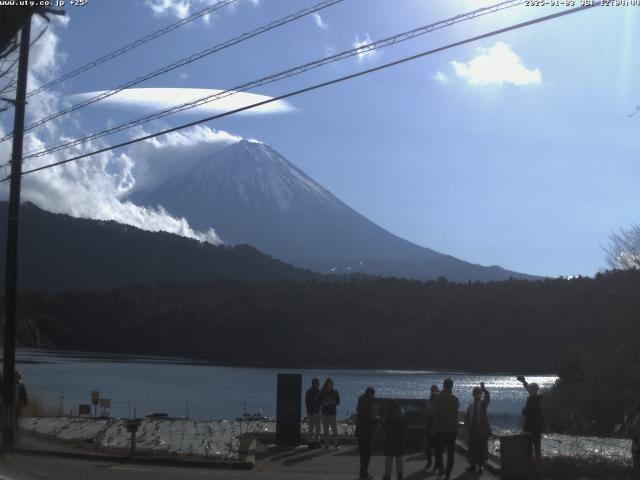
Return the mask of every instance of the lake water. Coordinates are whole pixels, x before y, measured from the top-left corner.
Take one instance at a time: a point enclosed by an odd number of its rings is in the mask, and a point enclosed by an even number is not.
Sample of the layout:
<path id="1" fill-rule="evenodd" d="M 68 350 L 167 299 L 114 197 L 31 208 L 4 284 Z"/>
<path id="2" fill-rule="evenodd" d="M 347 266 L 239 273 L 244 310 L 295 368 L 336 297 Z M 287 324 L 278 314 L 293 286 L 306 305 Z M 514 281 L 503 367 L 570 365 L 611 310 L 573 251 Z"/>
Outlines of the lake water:
<path id="1" fill-rule="evenodd" d="M 513 375 L 487 375 L 434 371 L 314 369 L 284 369 L 218 366 L 185 359 L 33 350 L 18 350 L 17 363 L 30 394 L 39 396 L 47 405 L 58 410 L 63 406 L 65 414 L 77 414 L 79 403 L 90 403 L 91 391 L 98 390 L 102 398 L 109 398 L 112 404 L 110 415 L 118 417 L 128 417 L 135 411 L 139 417 L 159 411 L 175 417 L 188 417 L 196 419 L 230 419 L 238 417 L 245 411 L 258 412 L 270 417 L 275 416 L 277 373 L 299 373 L 303 375 L 303 388 L 306 389 L 312 378 L 333 378 L 342 400 L 338 416 L 342 419 L 355 412 L 357 398 L 367 386 L 374 386 L 377 396 L 425 398 L 431 383 L 440 385 L 447 376 L 454 380 L 454 390 L 465 409 L 471 396 L 471 389 L 483 380 L 492 396 L 490 411 L 494 428 L 520 429 L 521 410 L 528 395 Z M 527 380 L 537 382 L 544 388 L 552 385 L 556 376 L 530 376 Z"/>

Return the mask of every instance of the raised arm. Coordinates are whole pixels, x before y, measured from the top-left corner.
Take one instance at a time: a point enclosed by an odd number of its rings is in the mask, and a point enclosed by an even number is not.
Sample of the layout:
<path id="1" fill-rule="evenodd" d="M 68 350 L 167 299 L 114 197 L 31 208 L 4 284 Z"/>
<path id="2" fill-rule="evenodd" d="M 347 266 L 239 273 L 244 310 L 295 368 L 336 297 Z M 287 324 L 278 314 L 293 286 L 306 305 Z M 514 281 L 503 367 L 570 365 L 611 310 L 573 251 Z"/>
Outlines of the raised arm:
<path id="1" fill-rule="evenodd" d="M 486 388 L 484 382 L 481 382 L 480 385 L 481 390 L 483 393 L 483 399 L 482 401 L 485 408 L 489 405 L 490 401 L 490 394 L 488 390 Z"/>
<path id="2" fill-rule="evenodd" d="M 527 392 L 529 392 L 529 385 L 524 376 L 521 375 L 517 377 L 517 380 L 520 381 Z"/>

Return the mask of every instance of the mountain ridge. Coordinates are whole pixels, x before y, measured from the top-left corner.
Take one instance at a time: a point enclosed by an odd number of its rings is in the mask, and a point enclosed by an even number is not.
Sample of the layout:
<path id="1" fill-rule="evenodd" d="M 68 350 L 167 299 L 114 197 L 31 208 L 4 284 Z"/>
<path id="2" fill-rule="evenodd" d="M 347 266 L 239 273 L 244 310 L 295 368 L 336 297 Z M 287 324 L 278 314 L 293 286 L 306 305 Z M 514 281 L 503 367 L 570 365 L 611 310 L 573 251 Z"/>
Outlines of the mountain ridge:
<path id="1" fill-rule="evenodd" d="M 231 244 L 248 243 L 275 258 L 322 273 L 341 272 L 358 272 L 374 275 L 393 276 L 427 280 L 443 276 L 453 281 L 485 281 L 518 278 L 533 279 L 538 277 L 510 271 L 498 266 L 484 266 L 470 263 L 416 244 L 395 235 L 351 208 L 267 144 L 242 140 L 200 161 L 191 170 L 169 179 L 147 192 L 136 192 L 128 198 L 134 203 L 154 207 L 161 206 L 174 215 L 186 218 L 194 229 L 203 230 L 213 227 L 224 241 Z"/>
<path id="2" fill-rule="evenodd" d="M 51 289 L 98 288 L 169 281 L 176 282 L 204 282 L 223 279 L 243 281 L 322 281 L 323 276 L 315 272 L 298 268 L 267 256 L 250 245 L 218 246 L 166 232 L 152 232 L 115 222 L 75 218 L 68 215 L 51 213 L 27 202 L 21 205 L 19 235 L 18 281 L 21 288 Z M 0 201 L 0 220 L 5 224 L 9 205 Z M 6 235 L 0 235 L 0 252 L 6 250 Z M 0 254 L 0 269 L 4 272 L 6 257 Z M 0 283 L 4 286 L 4 275 Z"/>

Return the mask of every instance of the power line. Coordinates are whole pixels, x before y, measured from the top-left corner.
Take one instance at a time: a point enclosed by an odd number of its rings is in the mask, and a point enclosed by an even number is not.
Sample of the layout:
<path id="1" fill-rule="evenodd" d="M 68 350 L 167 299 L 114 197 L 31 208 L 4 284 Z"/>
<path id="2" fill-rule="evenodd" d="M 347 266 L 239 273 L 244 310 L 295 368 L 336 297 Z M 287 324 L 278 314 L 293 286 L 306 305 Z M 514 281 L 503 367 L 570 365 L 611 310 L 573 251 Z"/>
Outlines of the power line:
<path id="1" fill-rule="evenodd" d="M 49 121 L 109 97 L 121 91 L 148 80 L 166 73 L 175 69 L 186 65 L 217 52 L 281 26 L 308 15 L 343 1 L 345 0 L 325 0 L 312 7 L 307 8 L 246 33 L 182 59 L 169 65 L 139 77 L 133 80 L 119 86 L 112 90 L 105 91 L 91 98 L 32 123 L 25 127 L 25 131 L 29 131 Z M 13 134 L 12 133 L 0 138 L 0 143 L 10 138 Z"/>
<path id="2" fill-rule="evenodd" d="M 322 88 L 392 67 L 453 48 L 497 35 L 547 21 L 600 6 L 601 2 L 595 2 L 592 4 L 573 8 L 496 30 L 433 49 L 429 50 L 391 62 L 327 81 L 319 83 L 253 104 L 191 122 L 175 127 L 110 146 L 50 164 L 24 171 L 24 175 L 44 170 L 133 144 L 197 125 L 228 116 L 278 101 Z M 12 176 L 8 176 L 0 181 L 1 182 L 9 180 Z"/>
<path id="3" fill-rule="evenodd" d="M 164 109 L 154 113 L 133 119 L 85 136 L 67 141 L 51 147 L 37 151 L 28 152 L 23 158 L 26 159 L 43 156 L 132 128 L 148 122 L 219 100 L 254 88 L 279 81 L 283 79 L 298 75 L 313 69 L 351 57 L 408 40 L 458 23 L 520 5 L 526 0 L 509 0 L 500 3 L 455 16 L 383 39 L 309 62 L 226 90 L 191 101 Z"/>
<path id="4" fill-rule="evenodd" d="M 180 20 L 130 43 L 111 52 L 49 82 L 27 93 L 27 97 L 35 95 L 53 86 L 87 71 L 101 64 L 111 60 L 144 44 L 209 14 L 214 12 L 219 9 L 228 6 L 238 0 L 220 0 L 215 4 L 204 9 L 186 18 Z"/>
<path id="5" fill-rule="evenodd" d="M 0 89 L 0 94 L 11 91 L 15 90 L 15 86 L 17 85 L 17 80 L 14 78 L 8 82 L 5 86 Z M 10 73 L 19 61 L 19 56 L 16 56 L 13 60 L 10 66 L 1 72 L 0 73 L 0 78 L 1 78 Z M 30 43 L 30 49 L 41 38 L 48 29 L 47 25 L 40 32 Z M 9 61 L 7 57 L 2 60 L 2 65 Z"/>
<path id="6" fill-rule="evenodd" d="M 0 95 L 4 94 L 8 94 L 14 92 L 16 89 L 16 85 L 15 81 L 10 81 L 9 84 L 5 85 L 0 91 Z"/>

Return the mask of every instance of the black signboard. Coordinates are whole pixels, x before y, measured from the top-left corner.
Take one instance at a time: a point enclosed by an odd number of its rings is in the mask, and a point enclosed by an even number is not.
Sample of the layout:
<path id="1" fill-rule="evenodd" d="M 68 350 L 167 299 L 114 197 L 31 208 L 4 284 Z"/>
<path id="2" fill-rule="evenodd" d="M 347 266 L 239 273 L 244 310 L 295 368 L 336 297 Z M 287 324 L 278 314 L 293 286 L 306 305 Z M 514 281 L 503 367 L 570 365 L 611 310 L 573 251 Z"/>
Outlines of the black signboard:
<path id="1" fill-rule="evenodd" d="M 301 437 L 301 407 L 302 385 L 302 375 L 298 374 L 278 374 L 277 379 L 277 398 L 276 421 L 276 444 L 283 446 L 295 446 L 299 445 Z"/>

